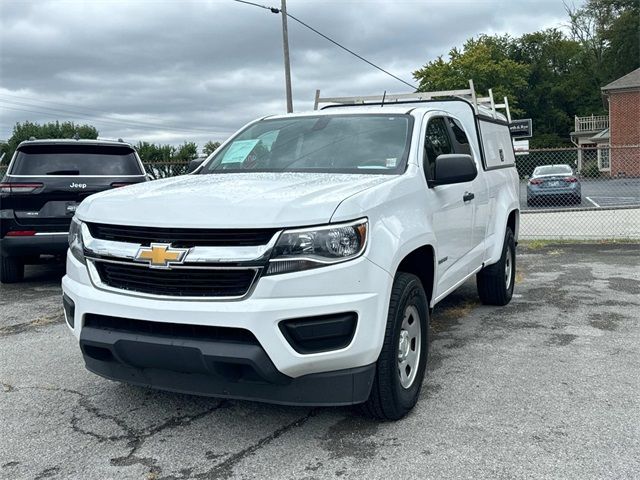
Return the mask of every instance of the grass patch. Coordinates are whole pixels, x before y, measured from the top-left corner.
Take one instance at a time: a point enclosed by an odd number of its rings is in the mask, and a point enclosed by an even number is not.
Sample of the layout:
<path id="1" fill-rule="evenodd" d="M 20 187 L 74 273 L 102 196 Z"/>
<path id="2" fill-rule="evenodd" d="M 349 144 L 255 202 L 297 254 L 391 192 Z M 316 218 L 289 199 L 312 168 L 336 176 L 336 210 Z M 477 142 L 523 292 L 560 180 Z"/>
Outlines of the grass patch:
<path id="1" fill-rule="evenodd" d="M 621 239 L 599 240 L 565 240 L 555 239 L 547 240 L 538 239 L 534 240 L 521 240 L 517 243 L 519 247 L 523 247 L 528 250 L 539 250 L 551 246 L 574 245 L 603 245 L 626 244 L 636 244 L 640 245 L 640 241 L 636 239 Z"/>

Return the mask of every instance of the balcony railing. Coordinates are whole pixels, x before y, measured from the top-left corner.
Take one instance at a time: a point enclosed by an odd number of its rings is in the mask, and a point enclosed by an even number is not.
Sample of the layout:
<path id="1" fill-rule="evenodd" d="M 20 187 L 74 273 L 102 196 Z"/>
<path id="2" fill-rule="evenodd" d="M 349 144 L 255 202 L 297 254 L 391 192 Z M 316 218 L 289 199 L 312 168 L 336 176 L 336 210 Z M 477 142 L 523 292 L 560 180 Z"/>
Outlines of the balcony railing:
<path id="1" fill-rule="evenodd" d="M 575 132 L 598 132 L 610 127 L 609 126 L 609 116 L 605 115 L 597 116 L 592 115 L 585 117 L 575 117 Z"/>

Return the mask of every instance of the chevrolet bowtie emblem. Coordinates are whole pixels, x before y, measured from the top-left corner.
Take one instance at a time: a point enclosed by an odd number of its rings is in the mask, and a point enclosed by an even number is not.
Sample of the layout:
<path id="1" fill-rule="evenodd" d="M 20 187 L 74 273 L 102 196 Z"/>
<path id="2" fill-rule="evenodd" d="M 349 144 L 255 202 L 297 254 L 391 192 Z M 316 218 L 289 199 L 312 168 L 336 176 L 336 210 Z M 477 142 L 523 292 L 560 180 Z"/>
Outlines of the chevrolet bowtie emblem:
<path id="1" fill-rule="evenodd" d="M 172 265 L 182 263 L 186 254 L 189 250 L 185 248 L 172 248 L 170 244 L 153 243 L 148 247 L 141 247 L 136 254 L 135 260 L 140 261 L 147 262 L 151 267 L 168 268 Z"/>

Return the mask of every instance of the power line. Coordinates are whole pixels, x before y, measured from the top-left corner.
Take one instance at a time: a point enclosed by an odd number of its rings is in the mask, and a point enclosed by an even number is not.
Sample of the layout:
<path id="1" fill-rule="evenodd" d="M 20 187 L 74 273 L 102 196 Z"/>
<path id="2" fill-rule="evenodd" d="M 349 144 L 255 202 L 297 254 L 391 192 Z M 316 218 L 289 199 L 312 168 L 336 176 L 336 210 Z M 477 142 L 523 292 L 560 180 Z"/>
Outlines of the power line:
<path id="1" fill-rule="evenodd" d="M 44 105 L 39 105 L 33 102 L 55 105 L 64 105 L 66 104 L 35 99 L 27 97 L 11 96 L 4 96 L 0 94 L 0 102 L 26 107 L 32 107 L 49 110 L 59 113 L 78 115 L 92 119 L 98 118 L 100 121 L 114 125 L 123 125 L 131 127 L 146 128 L 144 127 L 152 128 L 186 132 L 199 131 L 209 133 L 209 130 L 195 127 L 193 128 L 186 128 L 161 124 L 157 124 L 153 123 L 134 120 L 129 120 L 114 118 L 102 118 L 102 116 L 77 110 L 73 110 L 56 107 L 51 107 Z M 12 98 L 26 98 L 31 102 L 25 102 L 14 100 Z M 97 112 L 104 112 L 98 110 L 93 110 Z"/>
<path id="2" fill-rule="evenodd" d="M 176 130 L 166 127 L 158 127 L 146 126 L 113 124 L 108 121 L 97 118 L 91 121 L 97 125 L 102 125 L 110 127 L 117 127 L 124 128 L 122 127 L 137 128 L 147 130 L 158 130 L 184 134 L 188 130 L 182 131 Z M 1 108 L 8 110 L 23 112 L 47 116 L 53 118 L 59 119 L 61 113 L 54 111 L 47 111 L 27 109 L 7 106 L 6 105 Z M 188 133 L 197 133 L 201 135 L 201 133 L 196 131 Z M 47 109 L 47 107 L 39 107 L 42 108 Z M 205 132 L 211 134 L 214 132 Z"/>
<path id="3" fill-rule="evenodd" d="M 287 16 L 330 42 L 373 67 L 408 86 L 416 90 L 419 88 L 417 86 L 413 85 L 370 61 L 324 34 L 292 15 L 287 12 Z"/>
<path id="4" fill-rule="evenodd" d="M 170 131 L 176 133 L 186 133 L 191 132 L 188 130 L 176 129 L 169 127 L 138 124 L 102 119 L 97 116 L 86 115 L 77 113 L 72 113 L 43 106 L 35 105 L 22 104 L 12 101 L 11 106 L 3 105 L 3 109 L 5 109 L 49 116 L 53 118 L 58 118 L 62 115 L 81 115 L 84 119 L 93 123 L 100 124 L 114 128 L 114 127 L 151 130 L 159 130 Z M 17 108 L 16 105 L 20 106 L 33 107 L 46 110 L 35 110 L 28 108 Z M 0 104 L 6 101 L 0 100 Z"/>
<path id="5" fill-rule="evenodd" d="M 364 62 L 389 76 L 417 91 L 418 87 L 406 81 L 374 63 L 366 58 L 341 44 L 293 15 L 288 12 L 282 12 L 279 8 L 271 7 L 243 0 L 234 0 L 235 2 L 247 4 L 268 10 L 274 13 L 285 13 L 285 15 L 328 41 Z"/>
<path id="6" fill-rule="evenodd" d="M 76 104 L 58 102 L 49 100 L 44 100 L 32 97 L 29 97 L 12 94 L 7 95 L 7 94 L 0 93 L 0 99 L 3 97 L 10 101 L 14 101 L 13 99 L 25 100 L 27 101 L 47 104 L 54 105 L 58 105 L 64 107 L 78 108 Z M 86 111 L 99 113 L 107 116 L 117 114 L 117 112 L 109 111 L 85 107 L 81 107 Z M 129 123 L 133 122 L 138 123 L 142 123 L 153 126 L 158 125 L 162 125 L 157 123 L 149 122 L 131 121 L 114 118 L 113 121 L 123 121 Z M 35 105 L 39 107 L 41 105 Z"/>
<path id="7" fill-rule="evenodd" d="M 280 9 L 273 7 L 268 7 L 268 6 L 255 3 L 243 0 L 233 0 L 237 2 L 250 5 L 269 10 L 273 13 L 280 13 Z"/>

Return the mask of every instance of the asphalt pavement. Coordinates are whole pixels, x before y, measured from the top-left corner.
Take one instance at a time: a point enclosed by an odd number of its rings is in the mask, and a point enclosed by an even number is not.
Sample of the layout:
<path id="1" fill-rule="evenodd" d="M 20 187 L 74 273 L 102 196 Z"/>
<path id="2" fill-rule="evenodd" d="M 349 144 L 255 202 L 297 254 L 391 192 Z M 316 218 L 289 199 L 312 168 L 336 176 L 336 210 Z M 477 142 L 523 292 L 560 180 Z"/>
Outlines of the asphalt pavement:
<path id="1" fill-rule="evenodd" d="M 362 417 L 355 408 L 294 408 L 166 393 L 110 382 L 85 371 L 77 345 L 62 319 L 59 283 L 63 268 L 52 265 L 29 267 L 25 284 L 0 286 L 0 479 L 78 478 L 121 479 L 324 479 L 333 478 L 534 479 L 640 478 L 640 249 L 638 244 L 534 245 L 519 248 L 516 294 L 511 304 L 503 308 L 479 306 L 474 281 L 468 282 L 435 309 L 431 324 L 432 339 L 428 371 L 419 404 L 405 420 L 381 424 Z"/>

